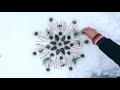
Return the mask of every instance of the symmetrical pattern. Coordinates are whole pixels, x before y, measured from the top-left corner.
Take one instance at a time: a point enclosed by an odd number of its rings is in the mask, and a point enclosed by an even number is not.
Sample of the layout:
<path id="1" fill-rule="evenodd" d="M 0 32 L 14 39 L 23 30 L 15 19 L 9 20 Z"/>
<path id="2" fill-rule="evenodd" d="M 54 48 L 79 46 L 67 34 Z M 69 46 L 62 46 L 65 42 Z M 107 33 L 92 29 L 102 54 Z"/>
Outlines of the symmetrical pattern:
<path id="1" fill-rule="evenodd" d="M 73 66 L 75 66 L 80 59 L 85 57 L 85 55 L 81 52 L 81 48 L 82 48 L 84 44 L 88 44 L 89 42 L 88 40 L 82 41 L 81 38 L 81 32 L 78 28 L 77 22 L 74 20 L 69 26 L 65 21 L 63 22 L 54 22 L 53 18 L 50 18 L 49 21 L 49 27 L 44 31 L 35 32 L 34 34 L 37 38 L 38 36 L 37 46 L 37 50 L 33 52 L 33 55 L 38 55 L 43 63 L 44 66 L 45 64 L 46 70 L 46 71 L 50 71 L 52 67 L 59 68 L 65 67 L 65 66 L 69 68 L 70 71 L 73 70 Z"/>

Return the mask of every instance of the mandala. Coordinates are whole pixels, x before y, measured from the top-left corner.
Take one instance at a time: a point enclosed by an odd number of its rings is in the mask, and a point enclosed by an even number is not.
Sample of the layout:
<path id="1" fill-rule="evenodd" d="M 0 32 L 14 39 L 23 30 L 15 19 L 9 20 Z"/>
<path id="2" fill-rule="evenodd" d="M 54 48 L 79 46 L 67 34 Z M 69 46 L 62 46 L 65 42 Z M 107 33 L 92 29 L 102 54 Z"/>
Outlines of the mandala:
<path id="1" fill-rule="evenodd" d="M 60 68 L 67 67 L 69 71 L 73 70 L 73 66 L 76 66 L 77 62 L 86 56 L 81 52 L 81 47 L 82 49 L 84 44 L 88 44 L 89 42 L 88 40 L 82 41 L 81 38 L 81 34 L 82 34 L 78 27 L 77 22 L 78 21 L 73 20 L 69 25 L 65 22 L 67 21 L 59 22 L 59 23 L 54 21 L 53 18 L 49 18 L 49 22 L 48 26 L 45 31 L 34 32 L 34 37 L 35 35 L 38 39 L 37 44 L 36 42 L 37 51 L 36 49 L 33 53 L 34 56 L 39 56 L 40 59 L 45 67 L 46 71 L 50 71 L 52 67 L 56 68 Z"/>

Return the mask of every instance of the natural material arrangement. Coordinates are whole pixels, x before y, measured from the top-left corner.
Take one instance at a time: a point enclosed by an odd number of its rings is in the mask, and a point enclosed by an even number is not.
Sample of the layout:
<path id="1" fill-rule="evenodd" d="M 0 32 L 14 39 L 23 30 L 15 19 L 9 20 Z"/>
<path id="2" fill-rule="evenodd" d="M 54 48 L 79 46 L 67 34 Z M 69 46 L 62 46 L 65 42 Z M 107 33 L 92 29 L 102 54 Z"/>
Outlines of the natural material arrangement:
<path id="1" fill-rule="evenodd" d="M 37 46 L 37 50 L 33 52 L 33 55 L 38 55 L 43 64 L 46 68 L 46 71 L 50 71 L 52 67 L 59 68 L 68 67 L 70 71 L 73 70 L 73 66 L 75 66 L 79 60 L 80 60 L 86 56 L 81 52 L 81 48 L 82 48 L 84 44 L 88 44 L 89 42 L 88 40 L 82 41 L 81 38 L 81 32 L 78 28 L 77 21 L 74 20 L 69 26 L 65 21 L 63 22 L 54 22 L 53 18 L 50 18 L 49 21 L 49 27 L 44 31 L 35 32 L 34 34 L 37 38 L 38 36 Z"/>

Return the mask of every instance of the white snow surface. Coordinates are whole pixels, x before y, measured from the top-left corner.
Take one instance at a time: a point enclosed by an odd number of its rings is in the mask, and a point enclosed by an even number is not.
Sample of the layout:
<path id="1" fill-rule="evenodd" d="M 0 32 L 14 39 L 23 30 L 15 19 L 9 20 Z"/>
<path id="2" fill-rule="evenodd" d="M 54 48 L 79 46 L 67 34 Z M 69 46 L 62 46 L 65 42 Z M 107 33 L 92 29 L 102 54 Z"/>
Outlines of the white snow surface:
<path id="1" fill-rule="evenodd" d="M 107 37 L 108 38 L 110 38 L 117 43 L 120 44 L 120 37 L 119 39 L 120 33 L 120 13 L 118 12 L 0 12 L 0 78 L 93 78 L 102 77 L 100 78 L 107 77 L 105 78 L 112 77 L 116 77 L 120 75 L 120 67 L 99 50 L 98 46 L 94 45 L 93 46 L 91 40 L 89 44 L 84 46 L 83 50 L 86 56 L 85 58 L 78 62 L 77 67 L 71 71 L 70 71 L 66 68 L 62 70 L 56 69 L 51 70 L 50 72 L 46 72 L 46 71 L 39 58 L 32 55 L 33 50 L 34 52 L 35 45 L 35 41 L 36 39 L 33 34 L 36 31 L 45 30 L 48 25 L 48 18 L 53 17 L 55 21 L 66 21 L 69 23 L 73 20 L 77 20 L 78 26 L 79 24 L 79 29 L 81 30 L 86 27 L 91 27 L 95 29 L 100 33 Z M 89 39 L 85 36 L 81 37 L 84 39 Z"/>

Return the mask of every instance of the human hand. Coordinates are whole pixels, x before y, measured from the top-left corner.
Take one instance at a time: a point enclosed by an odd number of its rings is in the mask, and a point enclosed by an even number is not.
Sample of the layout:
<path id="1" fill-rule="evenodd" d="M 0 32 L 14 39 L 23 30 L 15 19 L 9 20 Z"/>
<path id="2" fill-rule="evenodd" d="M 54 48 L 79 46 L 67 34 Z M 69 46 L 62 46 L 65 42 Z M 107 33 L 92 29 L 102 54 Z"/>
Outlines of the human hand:
<path id="1" fill-rule="evenodd" d="M 82 33 L 86 35 L 88 38 L 92 40 L 98 33 L 95 29 L 88 27 L 86 29 L 85 27 L 82 31 Z"/>

